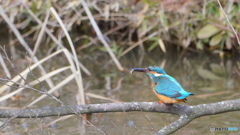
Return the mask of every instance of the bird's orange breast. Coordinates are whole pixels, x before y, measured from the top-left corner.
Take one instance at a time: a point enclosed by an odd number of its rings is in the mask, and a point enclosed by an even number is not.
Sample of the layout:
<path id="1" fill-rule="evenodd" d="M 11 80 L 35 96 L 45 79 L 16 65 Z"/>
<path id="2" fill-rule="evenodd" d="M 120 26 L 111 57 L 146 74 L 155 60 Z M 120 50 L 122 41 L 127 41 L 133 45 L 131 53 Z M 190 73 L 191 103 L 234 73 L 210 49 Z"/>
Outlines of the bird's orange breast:
<path id="1" fill-rule="evenodd" d="M 173 99 L 173 98 L 158 94 L 154 88 L 155 85 L 157 85 L 153 83 L 152 86 L 152 90 L 156 96 L 157 96 L 159 100 L 165 103 L 177 103 L 182 102 L 185 100 L 183 99 Z"/>

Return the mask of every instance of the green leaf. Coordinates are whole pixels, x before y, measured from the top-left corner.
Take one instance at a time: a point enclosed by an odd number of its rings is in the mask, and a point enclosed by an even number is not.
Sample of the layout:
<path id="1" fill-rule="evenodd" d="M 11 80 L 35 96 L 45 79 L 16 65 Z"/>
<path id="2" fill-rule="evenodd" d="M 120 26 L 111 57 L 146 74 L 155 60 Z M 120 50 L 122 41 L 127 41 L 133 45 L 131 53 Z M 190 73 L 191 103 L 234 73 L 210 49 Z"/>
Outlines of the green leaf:
<path id="1" fill-rule="evenodd" d="M 203 45 L 201 41 L 198 41 L 196 44 L 197 49 L 202 50 L 203 50 Z"/>
<path id="2" fill-rule="evenodd" d="M 107 51 L 105 47 L 99 47 L 99 50 L 106 52 Z"/>
<path id="3" fill-rule="evenodd" d="M 144 33 L 147 31 L 148 27 L 147 22 L 148 24 L 147 20 L 143 20 L 142 23 L 142 29 L 141 29 L 143 34 Z"/>
<path id="4" fill-rule="evenodd" d="M 161 24 L 165 27 L 169 26 L 168 25 L 168 21 L 166 16 L 164 12 L 159 11 L 159 15 Z"/>
<path id="5" fill-rule="evenodd" d="M 219 44 L 223 38 L 222 39 L 222 34 L 221 33 L 216 35 L 210 40 L 210 46 L 214 46 Z"/>
<path id="6" fill-rule="evenodd" d="M 153 37 L 148 40 L 152 41 L 158 41 L 159 38 L 157 37 Z"/>
<path id="7" fill-rule="evenodd" d="M 155 41 L 148 49 L 148 51 L 150 51 L 154 49 L 158 44 L 158 41 Z"/>
<path id="8" fill-rule="evenodd" d="M 197 32 L 197 37 L 200 39 L 204 39 L 208 38 L 212 36 L 220 31 L 221 30 L 216 27 L 212 25 L 209 24 L 200 29 L 198 33 Z"/>
<path id="9" fill-rule="evenodd" d="M 150 4 L 150 0 L 143 0 L 144 2 L 145 3 Z"/>

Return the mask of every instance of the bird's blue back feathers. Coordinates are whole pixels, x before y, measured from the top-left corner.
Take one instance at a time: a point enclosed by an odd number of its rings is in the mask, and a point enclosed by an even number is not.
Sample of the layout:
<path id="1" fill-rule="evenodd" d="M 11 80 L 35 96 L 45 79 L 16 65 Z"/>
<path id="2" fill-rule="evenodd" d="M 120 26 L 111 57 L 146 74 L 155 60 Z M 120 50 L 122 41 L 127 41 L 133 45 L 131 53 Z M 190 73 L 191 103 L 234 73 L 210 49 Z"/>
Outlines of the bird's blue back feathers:
<path id="1" fill-rule="evenodd" d="M 157 79 L 157 83 L 154 88 L 157 93 L 163 95 L 164 95 L 168 97 L 180 99 L 184 99 L 188 96 L 193 94 L 188 92 L 184 90 L 178 81 L 172 77 L 168 75 L 163 75 L 160 77 L 155 78 L 156 81 Z"/>

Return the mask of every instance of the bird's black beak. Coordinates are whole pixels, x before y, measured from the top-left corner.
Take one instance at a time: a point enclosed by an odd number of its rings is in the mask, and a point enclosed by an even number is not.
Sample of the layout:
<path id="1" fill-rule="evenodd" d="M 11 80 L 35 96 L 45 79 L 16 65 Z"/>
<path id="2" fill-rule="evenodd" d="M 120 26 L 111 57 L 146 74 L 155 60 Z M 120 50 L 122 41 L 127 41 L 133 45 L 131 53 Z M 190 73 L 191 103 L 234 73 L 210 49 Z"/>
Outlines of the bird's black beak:
<path id="1" fill-rule="evenodd" d="M 149 71 L 148 68 L 132 68 L 130 72 L 131 74 L 135 71 L 140 72 L 145 72 Z"/>

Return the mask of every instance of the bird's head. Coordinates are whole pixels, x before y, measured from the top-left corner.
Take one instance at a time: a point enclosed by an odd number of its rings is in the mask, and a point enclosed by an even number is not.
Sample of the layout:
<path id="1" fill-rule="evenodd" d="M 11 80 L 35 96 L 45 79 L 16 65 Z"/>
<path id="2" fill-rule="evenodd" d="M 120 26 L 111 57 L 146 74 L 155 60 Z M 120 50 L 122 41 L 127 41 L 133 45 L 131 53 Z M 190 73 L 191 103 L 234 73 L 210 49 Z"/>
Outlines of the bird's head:
<path id="1" fill-rule="evenodd" d="M 155 66 L 151 66 L 147 68 L 131 68 L 133 69 L 129 72 L 132 73 L 135 71 L 140 72 L 144 72 L 148 74 L 153 81 L 154 82 L 158 81 L 157 80 L 157 78 L 158 78 L 162 75 L 166 75 L 166 73 L 162 68 Z"/>

